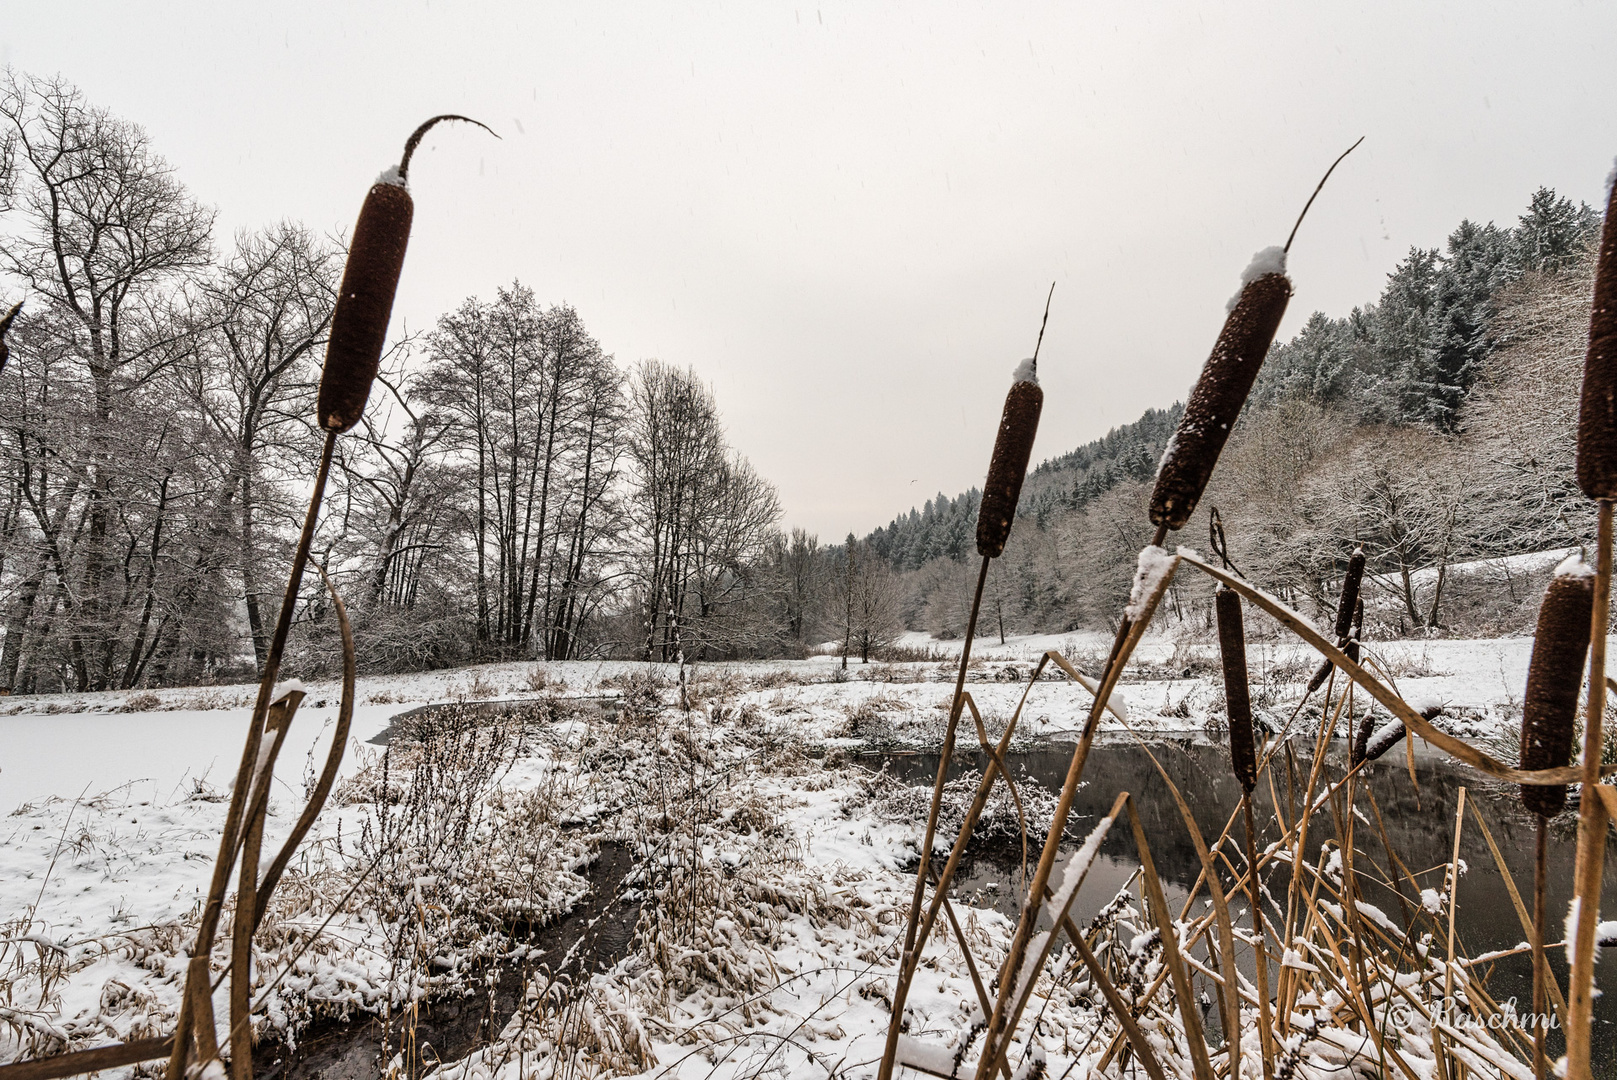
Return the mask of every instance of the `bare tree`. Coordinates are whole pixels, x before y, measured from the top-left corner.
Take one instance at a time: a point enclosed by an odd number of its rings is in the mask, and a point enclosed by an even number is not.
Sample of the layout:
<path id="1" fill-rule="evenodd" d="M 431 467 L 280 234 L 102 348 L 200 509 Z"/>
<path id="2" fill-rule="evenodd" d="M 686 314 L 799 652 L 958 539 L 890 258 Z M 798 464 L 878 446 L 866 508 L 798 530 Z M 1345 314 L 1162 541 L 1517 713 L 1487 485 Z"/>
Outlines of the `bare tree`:
<path id="1" fill-rule="evenodd" d="M 117 685 L 121 668 L 115 661 L 126 614 L 135 602 L 138 552 L 151 550 L 171 506 L 162 468 L 151 468 L 163 445 L 173 445 L 173 427 L 142 414 L 133 403 L 190 348 L 184 285 L 206 265 L 212 214 L 194 203 L 140 129 L 86 104 L 77 89 L 60 80 L 42 80 L 7 72 L 0 84 L 0 126 L 12 160 L 7 199 L 17 223 L 0 238 L 0 266 L 49 312 L 41 325 L 63 336 L 43 349 L 69 356 L 83 374 L 87 415 L 80 445 L 59 448 L 76 459 L 80 480 L 71 486 L 82 512 L 34 498 L 30 506 L 47 561 L 58 576 L 75 682 L 85 690 Z M 55 522 L 75 519 L 71 562 Z M 129 513 L 129 499 L 142 504 L 141 513 Z"/>
<path id="2" fill-rule="evenodd" d="M 342 252 L 296 223 L 283 222 L 263 230 L 238 234 L 234 251 L 205 286 L 193 387 L 198 408 L 230 449 L 230 460 L 213 501 L 220 533 L 233 517 L 233 559 L 224 552 L 204 552 L 202 574 L 216 561 L 232 563 L 241 578 L 246 612 L 256 661 L 261 668 L 268 643 L 266 628 L 277 612 L 261 610 L 260 570 L 270 552 L 260 535 L 260 516 L 265 512 L 274 465 L 305 462 L 315 446 L 307 420 L 318 375 L 319 356 L 334 306 Z M 284 524 L 295 529 L 294 510 Z"/>
<path id="3" fill-rule="evenodd" d="M 892 643 L 902 630 L 900 615 L 900 588 L 896 576 L 888 563 L 874 551 L 867 540 L 858 543 L 848 563 L 850 584 L 849 621 L 850 632 L 848 644 L 858 649 L 862 663 L 868 663 L 872 653 Z"/>
<path id="4" fill-rule="evenodd" d="M 724 449 L 712 394 L 690 370 L 683 371 L 655 360 L 640 363 L 631 388 L 629 457 L 633 467 L 632 513 L 640 546 L 640 587 L 642 591 L 644 657 L 673 660 L 681 653 L 680 621 L 690 583 L 699 500 L 712 474 L 724 467 Z"/>

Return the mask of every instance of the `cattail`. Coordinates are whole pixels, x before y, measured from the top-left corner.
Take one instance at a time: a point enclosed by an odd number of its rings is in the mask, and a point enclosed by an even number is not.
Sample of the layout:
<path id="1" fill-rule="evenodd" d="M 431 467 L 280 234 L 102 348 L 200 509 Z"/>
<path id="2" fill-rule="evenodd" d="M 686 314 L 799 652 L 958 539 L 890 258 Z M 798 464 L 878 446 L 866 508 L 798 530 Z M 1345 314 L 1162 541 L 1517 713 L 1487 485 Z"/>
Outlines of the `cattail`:
<path id="1" fill-rule="evenodd" d="M 0 372 L 4 371 L 9 355 L 9 351 L 5 338 L 13 322 L 23 305 L 23 301 L 17 301 L 0 319 Z"/>
<path id="2" fill-rule="evenodd" d="M 1576 473 L 1580 487 L 1590 498 L 1605 499 L 1617 498 L 1617 212 L 1617 183 L 1610 193 L 1598 258 L 1579 414 L 1576 462 Z"/>
<path id="3" fill-rule="evenodd" d="M 1255 786 L 1257 767 L 1247 672 L 1242 609 L 1239 594 L 1221 585 L 1214 593 L 1228 716 L 1230 749 L 1233 773 L 1249 794 Z"/>
<path id="4" fill-rule="evenodd" d="M 359 423 L 377 372 L 406 251 L 413 214 L 413 202 L 405 186 L 411 157 L 426 131 L 442 120 L 458 120 L 486 126 L 462 116 L 442 115 L 426 121 L 408 138 L 400 164 L 384 172 L 368 192 L 355 227 L 333 317 L 326 359 L 318 394 L 317 413 L 320 427 L 338 434 Z"/>
<path id="5" fill-rule="evenodd" d="M 1348 568 L 1345 576 L 1334 629 L 1339 641 L 1345 644 L 1351 635 L 1352 623 L 1359 600 L 1359 595 L 1366 564 L 1366 557 L 1362 547 L 1357 547 L 1350 558 Z"/>
<path id="6" fill-rule="evenodd" d="M 1259 251 L 1242 276 L 1243 288 L 1230 305 L 1230 313 L 1186 405 L 1184 415 L 1161 460 L 1150 505 L 1152 523 L 1176 530 L 1189 521 L 1272 343 L 1292 291 L 1285 270 L 1285 251 L 1278 246 Z"/>
<path id="7" fill-rule="evenodd" d="M 1350 658 L 1357 662 L 1357 649 L 1347 650 L 1352 641 L 1352 627 L 1355 614 L 1359 606 L 1359 594 L 1366 563 L 1366 559 L 1361 546 L 1352 553 L 1344 579 L 1334 627 L 1337 647 L 1349 652 Z M 1327 659 L 1316 671 L 1307 686 L 1307 693 L 1312 694 L 1324 683 L 1331 669 L 1331 663 Z"/>
<path id="8" fill-rule="evenodd" d="M 985 558 L 997 558 L 1003 551 L 1011 529 L 1031 454 L 1043 401 L 1043 392 L 1037 382 L 1035 361 L 1029 360 L 1019 365 L 1013 376 L 1013 384 L 1007 395 L 980 506 L 977 527 L 977 550 Z"/>
<path id="9" fill-rule="evenodd" d="M 1570 557 L 1558 567 L 1541 605 L 1529 670 L 1522 723 L 1520 761 L 1524 771 L 1563 767 L 1570 762 L 1574 725 L 1586 654 L 1589 645 L 1595 581 L 1593 571 L 1579 556 Z M 1566 786 L 1523 785 L 1521 791 L 1524 805 L 1531 811 L 1547 817 L 1559 813 L 1565 804 Z"/>
<path id="10" fill-rule="evenodd" d="M 1360 660 L 1363 630 L 1364 608 L 1364 601 L 1361 595 L 1356 602 L 1351 634 L 1344 647 L 1344 651 L 1348 658 L 1356 663 Z"/>
<path id="11" fill-rule="evenodd" d="M 1359 760 L 1372 761 L 1379 759 L 1400 742 L 1407 733 L 1407 728 L 1403 721 L 1395 718 L 1375 730 L 1365 741 L 1365 746 L 1359 756 Z M 1431 703 L 1423 706 L 1417 710 L 1424 719 L 1431 721 L 1444 712 L 1444 706 L 1440 703 Z"/>

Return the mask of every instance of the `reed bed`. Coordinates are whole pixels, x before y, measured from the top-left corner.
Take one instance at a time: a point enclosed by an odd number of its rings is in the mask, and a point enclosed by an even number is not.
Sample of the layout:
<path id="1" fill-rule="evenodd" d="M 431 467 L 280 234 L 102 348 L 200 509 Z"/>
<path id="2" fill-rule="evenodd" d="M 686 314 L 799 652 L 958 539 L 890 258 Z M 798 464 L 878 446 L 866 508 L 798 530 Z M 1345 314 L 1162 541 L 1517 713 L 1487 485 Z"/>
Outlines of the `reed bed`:
<path id="1" fill-rule="evenodd" d="M 980 996 L 980 1014 L 952 1037 L 927 1042 L 901 1033 L 902 997 L 950 888 L 953 873 L 997 784 L 1011 782 L 1002 756 L 1023 713 L 1020 704 L 996 746 L 979 730 L 979 745 L 991 758 L 961 823 L 949 860 L 933 880 L 926 865 L 944 777 L 939 769 L 880 1080 L 902 1067 L 949 1078 L 1026 1080 L 1044 1072 L 1038 1019 L 1058 986 L 1086 994 L 1101 1018 L 1086 1075 L 1222 1078 L 1340 1075 L 1402 1076 L 1412 1080 L 1546 1076 L 1547 1000 L 1568 1043 L 1557 1075 L 1588 1078 L 1592 968 L 1605 831 L 1617 804 L 1614 789 L 1599 784 L 1605 692 L 1604 649 L 1611 569 L 1612 501 L 1617 493 L 1617 219 L 1608 214 L 1596 295 L 1579 444 L 1579 481 L 1601 509 L 1595 567 L 1569 559 L 1546 598 L 1529 686 L 1519 769 L 1441 731 L 1398 693 L 1362 640 L 1364 551 L 1350 557 L 1329 638 L 1287 605 L 1245 581 L 1225 557 L 1222 568 L 1164 542 L 1191 519 L 1292 294 L 1282 247 L 1255 256 L 1159 470 L 1149 509 L 1158 534 L 1143 552 L 1111 653 L 1091 678 L 1054 651 L 1044 655 L 1034 676 L 1051 666 L 1092 692 L 1093 702 L 1031 880 L 1024 887 L 1017 930 Z M 1180 911 L 1168 910 L 1146 833 L 1125 790 L 1076 854 L 1060 854 L 1070 808 L 1109 697 L 1175 575 L 1188 568 L 1214 579 L 1232 766 L 1244 796 L 1222 833 L 1209 844 L 1167 773 L 1157 766 L 1202 862 L 1201 877 Z M 1541 815 L 1557 811 L 1567 782 L 1583 781 L 1576 892 L 1568 922 L 1571 977 L 1563 995 L 1545 965 L 1542 859 L 1531 919 L 1501 857 L 1498 861 L 1534 956 L 1535 1008 L 1525 1016 L 1488 994 L 1487 967 L 1505 954 L 1465 958 L 1456 947 L 1466 790 L 1452 824 L 1453 854 L 1432 884 L 1399 859 L 1362 773 L 1408 734 L 1419 736 L 1489 779 L 1521 784 L 1528 807 Z M 1326 696 L 1311 737 L 1291 729 L 1259 742 L 1251 721 L 1242 612 L 1244 601 L 1320 652 L 1322 661 L 1291 718 L 1322 685 Z M 1073 925 L 1070 907 L 1102 837 L 1126 821 L 1141 865 L 1135 888 L 1084 928 Z M 1568 765 L 1586 653 L 1589 671 L 1583 766 Z M 1274 818 L 1261 844 L 1251 793 L 1267 785 Z M 1349 764 L 1332 766 L 1325 751 L 1339 729 L 1349 739 Z M 1398 920 L 1364 898 L 1372 890 L 1397 898 Z M 1305 859 L 1310 835 L 1326 841 L 1315 861 Z M 1472 823 L 1499 852 L 1472 800 Z M 1004 545 L 979 546 L 986 564 Z M 1214 549 L 1225 552 L 1215 511 Z M 953 716 L 967 703 L 958 683 Z M 1376 727 L 1376 705 L 1393 721 Z"/>

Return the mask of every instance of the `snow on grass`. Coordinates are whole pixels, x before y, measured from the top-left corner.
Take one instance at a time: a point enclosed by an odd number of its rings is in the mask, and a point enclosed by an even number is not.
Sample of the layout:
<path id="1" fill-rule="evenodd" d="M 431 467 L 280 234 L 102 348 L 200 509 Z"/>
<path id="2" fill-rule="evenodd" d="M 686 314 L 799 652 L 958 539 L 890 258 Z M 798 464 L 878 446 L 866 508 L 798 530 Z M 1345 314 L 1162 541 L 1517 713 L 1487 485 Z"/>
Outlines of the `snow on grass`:
<path id="1" fill-rule="evenodd" d="M 674 708 L 673 667 L 630 663 L 496 664 L 450 672 L 362 679 L 351 747 L 333 801 L 291 868 L 258 944 L 257 971 L 286 974 L 258 1019 L 265 1037 L 293 1035 L 313 1017 L 392 1007 L 473 986 L 481 963 L 531 947 L 507 929 L 513 918 L 544 926 L 583 896 L 591 853 L 603 842 L 630 844 L 638 867 L 628 881 L 595 883 L 647 902 L 626 955 L 605 972 L 574 972 L 563 985 L 529 984 L 529 1006 L 491 1046 L 442 1074 L 516 1076 L 511 1062 L 586 1054 L 598 1073 L 742 1077 L 879 1058 L 929 790 L 836 763 L 836 751 L 885 746 L 936 747 L 945 726 L 953 668 L 948 643 L 931 642 L 927 659 L 842 667 L 829 659 L 696 666 L 689 672 L 690 714 Z M 0 1020 L 0 1061 L 115 1039 L 168 1033 L 201 898 L 207 886 L 254 690 L 252 686 L 9 699 L 0 718 L 0 804 L 0 883 L 0 976 L 13 1010 Z M 1406 694 L 1433 697 L 1487 733 L 1508 731 L 1525 676 L 1530 640 L 1371 644 Z M 968 685 L 993 739 L 1028 690 L 1022 738 L 1059 738 L 1080 728 L 1093 702 L 1087 691 L 1055 676 L 1027 690 L 1033 660 L 1050 647 L 1090 665 L 1109 643 L 1097 634 L 982 643 Z M 1130 676 L 1131 724 L 1142 731 L 1200 731 L 1219 707 L 1213 647 L 1150 635 Z M 396 715 L 430 702 L 493 699 L 531 706 L 531 718 L 508 729 L 496 764 L 395 744 L 386 757 L 366 743 Z M 958 946 L 940 925 L 906 1007 L 918 1054 L 954 1056 L 979 1007 Z M 265 843 L 271 853 L 292 826 L 336 705 L 336 684 L 313 679 L 276 770 Z M 1082 999 L 1027 971 L 1047 1020 L 1032 1048 L 1058 1073 L 1082 1058 L 1097 1016 Z M 1014 926 L 1002 913 L 959 899 L 955 906 L 981 966 L 1000 962 Z M 1307 650 L 1262 641 L 1252 646 L 1253 671 L 1309 668 Z M 1126 903 L 1110 911 L 1122 943 L 1144 934 L 1137 964 L 1159 964 L 1147 930 Z M 938 845 L 947 846 L 978 779 L 969 774 L 951 784 Z M 1032 833 L 1042 834 L 1054 797 L 1030 784 L 1021 789 Z M 982 828 L 1013 831 L 1017 814 L 999 787 Z M 343 897 L 374 859 L 379 868 L 351 900 Z M 1281 707 L 1301 689 L 1289 683 L 1279 688 Z M 969 714 L 959 739 L 976 744 Z"/>

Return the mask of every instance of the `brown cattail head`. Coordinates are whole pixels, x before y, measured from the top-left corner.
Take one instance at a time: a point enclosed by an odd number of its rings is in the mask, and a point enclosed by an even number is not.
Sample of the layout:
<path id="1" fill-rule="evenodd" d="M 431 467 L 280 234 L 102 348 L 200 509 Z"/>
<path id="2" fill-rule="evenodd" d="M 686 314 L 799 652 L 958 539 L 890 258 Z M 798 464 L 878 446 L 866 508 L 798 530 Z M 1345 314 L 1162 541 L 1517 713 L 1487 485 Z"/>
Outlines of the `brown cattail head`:
<path id="1" fill-rule="evenodd" d="M 1285 252 L 1276 246 L 1259 252 L 1243 276 L 1244 287 L 1232 304 L 1229 315 L 1187 403 L 1183 417 L 1161 460 L 1150 505 L 1152 523 L 1176 530 L 1184 525 L 1193 513 L 1271 345 L 1291 294 L 1291 284 L 1284 272 Z"/>
<path id="2" fill-rule="evenodd" d="M 1606 499 L 1617 498 L 1617 212 L 1617 183 L 1610 193 L 1598 258 L 1579 414 L 1576 462 L 1576 475 L 1581 489 L 1591 498 Z"/>
<path id="3" fill-rule="evenodd" d="M 1359 662 L 1362 643 L 1364 611 L 1364 601 L 1361 595 L 1356 602 L 1351 632 L 1343 650 L 1348 657 L 1356 663 Z"/>
<path id="4" fill-rule="evenodd" d="M 1043 402 L 1043 394 L 1030 361 L 1026 361 L 1016 369 L 1013 385 L 1007 395 L 980 506 L 977 527 L 977 550 L 985 558 L 998 557 L 1003 551 L 1011 529 L 1031 454 Z"/>
<path id="5" fill-rule="evenodd" d="M 368 193 L 354 231 L 334 313 L 317 404 L 319 426 L 335 433 L 345 432 L 359 422 L 378 370 L 391 312 L 405 256 L 413 214 L 413 202 L 405 186 L 410 160 L 424 133 L 443 120 L 461 120 L 485 126 L 466 117 L 443 115 L 428 120 L 410 135 L 399 165 L 384 172 Z"/>
<path id="6" fill-rule="evenodd" d="M 1528 675 L 1521 734 L 1521 769 L 1532 770 L 1563 767 L 1570 763 L 1579 692 L 1590 638 L 1595 580 L 1592 569 L 1576 555 L 1557 568 L 1540 609 Z M 1565 804 L 1566 786 L 1523 786 L 1521 792 L 1524 805 L 1532 812 L 1546 816 L 1558 814 Z"/>
<path id="7" fill-rule="evenodd" d="M 1245 791 L 1250 793 L 1255 786 L 1257 765 L 1250 703 L 1243 620 L 1240 598 L 1236 592 L 1221 585 L 1214 593 L 1229 725 L 1229 736 L 1232 770 Z"/>
<path id="8" fill-rule="evenodd" d="M 1358 650 L 1351 637 L 1354 616 L 1357 611 L 1362 625 L 1362 615 L 1359 594 L 1366 561 L 1362 547 L 1356 549 L 1352 555 L 1345 575 L 1334 627 L 1337 647 L 1345 650 L 1351 660 L 1358 661 Z M 1317 669 L 1307 685 L 1306 693 L 1311 694 L 1324 684 L 1329 675 L 1332 665 L 1327 659 Z"/>
<path id="9" fill-rule="evenodd" d="M 1350 636 L 1367 559 L 1361 546 L 1352 553 L 1344 579 L 1334 629 L 1339 643 L 1345 643 Z"/>
<path id="10" fill-rule="evenodd" d="M 366 198 L 353 235 L 336 305 L 318 398 L 317 413 L 321 428 L 344 433 L 359 422 L 378 370 L 396 290 L 403 266 L 413 213 L 413 201 L 402 183 L 387 179 L 374 184 Z"/>

